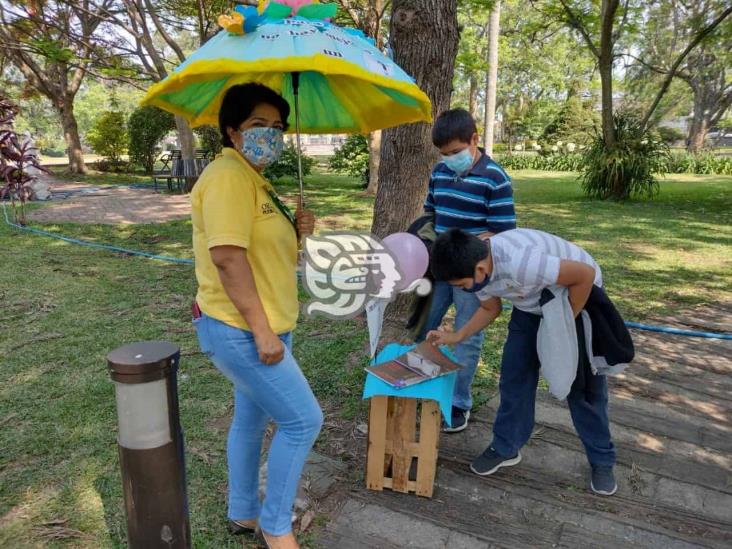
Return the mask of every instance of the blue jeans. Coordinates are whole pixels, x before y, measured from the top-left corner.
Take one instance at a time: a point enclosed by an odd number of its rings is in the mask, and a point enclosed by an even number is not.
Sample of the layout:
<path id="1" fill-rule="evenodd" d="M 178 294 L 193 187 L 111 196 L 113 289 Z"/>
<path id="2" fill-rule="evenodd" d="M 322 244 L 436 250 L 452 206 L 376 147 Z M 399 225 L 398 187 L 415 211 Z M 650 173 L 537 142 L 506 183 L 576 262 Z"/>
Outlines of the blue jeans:
<path id="1" fill-rule="evenodd" d="M 514 308 L 509 325 L 508 337 L 504 346 L 499 385 L 500 403 L 494 423 L 492 448 L 501 456 L 512 458 L 528 440 L 533 430 L 535 417 L 535 401 L 540 365 L 537 353 L 536 339 L 541 317 Z M 607 380 L 605 376 L 593 374 L 586 353 L 581 353 L 578 374 L 568 396 L 567 400 L 574 426 L 584 446 L 590 465 L 614 465 L 616 454 L 609 429 Z M 580 321 L 577 326 L 579 349 L 585 349 L 584 334 Z"/>
<path id="2" fill-rule="evenodd" d="M 205 315 L 194 321 L 201 349 L 211 358 L 214 364 L 234 385 L 234 413 L 228 437 L 227 454 L 229 477 L 229 496 L 228 517 L 234 520 L 258 519 L 262 530 L 271 535 L 284 535 L 291 531 L 292 510 L 298 483 L 306 458 L 322 426 L 323 416 L 318 403 L 291 352 L 291 333 L 280 336 L 286 347 L 284 359 L 276 365 L 268 366 L 260 362 L 253 335 L 247 331 L 235 328 Z M 258 494 L 260 457 L 263 437 L 270 417 L 277 424 L 277 430 L 269 449 L 266 495 L 261 506 Z"/>
<path id="3" fill-rule="evenodd" d="M 471 319 L 480 306 L 480 301 L 474 294 L 452 286 L 448 282 L 440 281 L 434 284 L 433 291 L 433 299 L 427 322 L 419 339 L 423 340 L 428 332 L 438 328 L 450 306 L 454 303 L 456 309 L 455 330 L 457 331 Z M 456 346 L 456 362 L 462 366 L 458 372 L 453 401 L 453 406 L 469 411 L 472 407 L 471 386 L 480 357 L 485 333 L 481 331 Z"/>

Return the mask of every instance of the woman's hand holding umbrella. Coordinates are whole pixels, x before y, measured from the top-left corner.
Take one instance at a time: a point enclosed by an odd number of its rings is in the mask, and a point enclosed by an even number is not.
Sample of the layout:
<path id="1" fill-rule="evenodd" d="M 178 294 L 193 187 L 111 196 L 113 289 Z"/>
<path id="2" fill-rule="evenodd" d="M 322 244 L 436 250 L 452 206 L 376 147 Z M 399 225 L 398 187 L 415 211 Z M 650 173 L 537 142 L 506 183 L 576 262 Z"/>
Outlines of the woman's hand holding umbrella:
<path id="1" fill-rule="evenodd" d="M 303 239 L 310 235 L 312 235 L 314 231 L 315 221 L 314 213 L 310 210 L 304 209 L 300 199 L 298 202 L 298 207 L 295 214 L 296 221 L 296 225 L 300 238 Z"/>

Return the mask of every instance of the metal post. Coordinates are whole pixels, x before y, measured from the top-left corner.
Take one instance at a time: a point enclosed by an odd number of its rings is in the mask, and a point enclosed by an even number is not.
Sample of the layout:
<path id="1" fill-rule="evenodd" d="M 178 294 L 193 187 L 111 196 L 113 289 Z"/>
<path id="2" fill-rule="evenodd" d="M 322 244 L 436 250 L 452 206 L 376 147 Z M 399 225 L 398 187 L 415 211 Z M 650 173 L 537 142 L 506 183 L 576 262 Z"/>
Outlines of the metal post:
<path id="1" fill-rule="evenodd" d="M 118 445 L 128 529 L 128 546 L 132 549 L 152 549 L 161 548 L 190 549 L 191 541 L 186 488 L 183 435 L 180 425 L 177 392 L 177 372 L 180 354 L 180 348 L 168 341 L 130 343 L 107 354 L 108 364 L 115 387 L 118 418 Z"/>
<path id="2" fill-rule="evenodd" d="M 292 72 L 292 83 L 294 99 L 295 120 L 296 128 L 296 138 L 298 157 L 298 176 L 300 195 L 300 202 L 299 207 L 304 209 L 304 188 L 302 164 L 302 153 L 300 131 L 299 93 L 300 73 L 298 72 Z"/>

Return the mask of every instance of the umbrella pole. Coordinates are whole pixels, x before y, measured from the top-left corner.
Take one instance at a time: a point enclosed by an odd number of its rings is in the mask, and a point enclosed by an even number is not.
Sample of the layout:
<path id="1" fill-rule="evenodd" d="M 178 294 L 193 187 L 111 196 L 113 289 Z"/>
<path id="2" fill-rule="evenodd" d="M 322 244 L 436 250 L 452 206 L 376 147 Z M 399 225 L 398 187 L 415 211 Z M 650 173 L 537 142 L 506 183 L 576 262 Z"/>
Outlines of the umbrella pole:
<path id="1" fill-rule="evenodd" d="M 299 86 L 300 72 L 292 72 L 292 82 L 294 98 L 295 119 L 298 167 L 298 177 L 300 197 L 299 198 L 299 208 L 304 208 L 304 189 L 302 163 L 302 154 L 300 130 L 299 94 Z"/>

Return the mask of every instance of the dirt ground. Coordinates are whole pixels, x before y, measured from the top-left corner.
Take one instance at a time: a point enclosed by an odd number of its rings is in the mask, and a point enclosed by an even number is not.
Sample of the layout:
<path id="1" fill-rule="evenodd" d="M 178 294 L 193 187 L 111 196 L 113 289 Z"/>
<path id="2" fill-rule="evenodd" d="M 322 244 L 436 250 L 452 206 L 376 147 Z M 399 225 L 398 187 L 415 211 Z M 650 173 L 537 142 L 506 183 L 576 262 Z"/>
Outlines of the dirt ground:
<path id="1" fill-rule="evenodd" d="M 31 212 L 28 216 L 29 221 L 49 223 L 115 224 L 162 223 L 179 219 L 187 219 L 190 215 L 190 203 L 187 195 L 156 194 L 152 190 L 118 186 L 92 186 L 79 184 L 55 182 L 52 186 L 53 193 L 67 193 L 69 198 L 53 200 L 44 207 Z"/>

